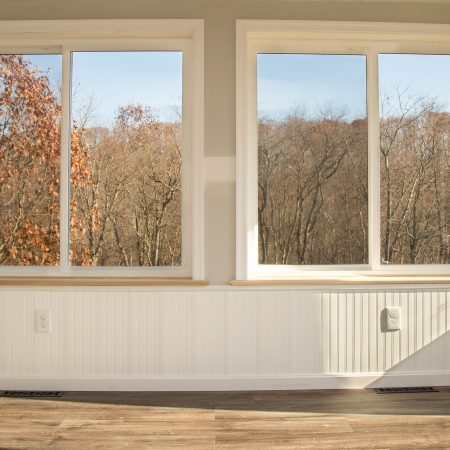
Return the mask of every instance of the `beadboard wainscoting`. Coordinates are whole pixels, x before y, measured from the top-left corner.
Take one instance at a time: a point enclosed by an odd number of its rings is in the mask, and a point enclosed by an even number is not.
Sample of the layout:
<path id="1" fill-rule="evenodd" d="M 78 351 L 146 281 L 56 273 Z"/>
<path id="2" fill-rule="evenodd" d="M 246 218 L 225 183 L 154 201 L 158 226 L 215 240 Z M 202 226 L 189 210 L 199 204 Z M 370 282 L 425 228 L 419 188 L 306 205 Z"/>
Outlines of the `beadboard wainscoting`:
<path id="1" fill-rule="evenodd" d="M 211 286 L 204 288 L 130 288 L 48 288 L 36 289 L 14 288 L 0 291 L 0 389 L 47 389 L 88 390 L 92 389 L 143 390 L 276 389 L 353 387 L 431 384 L 450 384 L 450 290 L 445 288 L 335 289 L 260 289 Z M 380 324 L 381 311 L 388 306 L 401 306 L 402 331 L 384 332 Z M 51 310 L 52 332 L 47 334 L 34 332 L 34 311 L 42 309 Z"/>

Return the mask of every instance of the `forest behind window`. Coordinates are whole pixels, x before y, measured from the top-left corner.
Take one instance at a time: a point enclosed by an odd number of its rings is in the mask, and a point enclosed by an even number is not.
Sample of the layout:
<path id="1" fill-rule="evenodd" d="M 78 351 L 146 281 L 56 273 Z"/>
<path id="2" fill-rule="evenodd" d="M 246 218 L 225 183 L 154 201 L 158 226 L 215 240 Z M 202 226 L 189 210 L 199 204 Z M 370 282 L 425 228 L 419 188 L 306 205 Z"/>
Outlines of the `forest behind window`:
<path id="1" fill-rule="evenodd" d="M 0 55 L 0 265 L 57 265 L 59 261 L 59 215 L 60 141 L 60 93 L 61 55 L 52 55 L 27 57 L 18 55 Z M 44 71 L 39 70 L 38 64 L 48 64 L 48 69 Z"/>
<path id="2" fill-rule="evenodd" d="M 181 264 L 182 235 L 182 151 L 181 144 L 182 52 L 77 52 L 72 54 L 72 79 L 70 171 L 70 264 L 75 265 L 100 266 L 176 266 Z M 0 55 L 0 265 L 58 265 L 60 257 L 60 158 L 61 84 L 62 60 L 60 55 Z"/>
<path id="3" fill-rule="evenodd" d="M 363 55 L 258 54 L 258 232 L 260 264 L 307 265 L 352 265 L 368 263 L 368 237 L 370 224 L 368 220 L 368 127 L 366 109 L 366 61 Z M 432 55 L 379 55 L 380 102 L 380 243 L 382 264 L 450 264 L 450 171 L 449 148 L 450 126 L 450 56 Z"/>
<path id="4" fill-rule="evenodd" d="M 259 54 L 258 59 L 258 190 L 259 260 L 261 264 L 368 264 L 368 169 L 365 56 L 347 55 Z"/>
<path id="5" fill-rule="evenodd" d="M 412 55 L 384 54 L 379 56 L 380 106 L 381 222 L 381 262 L 385 264 L 450 264 L 450 95 L 450 86 L 448 79 L 450 72 L 450 55 Z"/>
<path id="6" fill-rule="evenodd" d="M 117 266 L 176 266 L 181 264 L 182 235 L 181 213 L 182 191 L 181 105 L 182 89 L 182 54 L 178 52 L 74 52 L 72 58 L 72 105 L 73 115 L 71 159 L 71 205 L 70 256 L 72 265 Z"/>

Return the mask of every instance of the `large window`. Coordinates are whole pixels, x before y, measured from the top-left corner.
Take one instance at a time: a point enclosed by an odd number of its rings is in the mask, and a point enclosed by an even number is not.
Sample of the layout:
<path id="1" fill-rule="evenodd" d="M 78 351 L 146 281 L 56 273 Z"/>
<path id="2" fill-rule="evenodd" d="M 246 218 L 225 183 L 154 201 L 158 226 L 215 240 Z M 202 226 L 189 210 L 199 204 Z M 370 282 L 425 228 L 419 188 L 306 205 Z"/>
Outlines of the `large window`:
<path id="1" fill-rule="evenodd" d="M 367 213 L 368 209 L 367 182 L 366 57 L 357 55 L 269 54 L 259 54 L 257 71 L 258 113 L 258 202 L 259 260 L 261 264 L 305 265 L 340 264 L 367 264 Z"/>
<path id="2" fill-rule="evenodd" d="M 201 23 L 197 21 L 136 21 L 107 23 L 55 22 L 44 30 L 26 29 L 30 34 L 17 45 L 13 32 L 5 25 L 0 35 L 0 271 L 7 273 L 90 274 L 177 276 L 203 278 L 202 245 L 201 157 L 202 139 L 202 90 Z"/>
<path id="3" fill-rule="evenodd" d="M 32 55 L 4 54 L 0 57 L 0 262 L 1 266 L 12 265 L 47 265 L 54 266 L 60 263 L 59 240 L 60 140 L 60 102 L 62 59 L 60 55 Z"/>
<path id="4" fill-rule="evenodd" d="M 114 266 L 180 266 L 182 259 L 182 101 L 182 52 L 73 52 L 72 57 L 72 91 L 71 170 L 70 199 L 71 203 L 70 260 L 73 265 Z"/>
<path id="5" fill-rule="evenodd" d="M 450 91 L 447 80 L 450 73 L 450 49 L 445 33 L 440 36 L 437 29 L 420 29 L 420 38 L 414 39 L 414 30 L 401 32 L 392 41 L 392 26 L 387 24 L 365 29 L 357 24 L 332 24 L 309 22 L 273 23 L 241 20 L 238 24 L 237 101 L 238 163 L 237 196 L 238 210 L 237 279 L 301 276 L 305 274 L 352 274 L 377 273 L 448 274 L 450 261 Z"/>
<path id="6" fill-rule="evenodd" d="M 450 87 L 448 80 L 450 73 L 450 55 L 398 54 L 379 54 L 380 110 L 381 220 L 381 260 L 383 264 L 450 264 L 449 242 L 450 237 Z"/>

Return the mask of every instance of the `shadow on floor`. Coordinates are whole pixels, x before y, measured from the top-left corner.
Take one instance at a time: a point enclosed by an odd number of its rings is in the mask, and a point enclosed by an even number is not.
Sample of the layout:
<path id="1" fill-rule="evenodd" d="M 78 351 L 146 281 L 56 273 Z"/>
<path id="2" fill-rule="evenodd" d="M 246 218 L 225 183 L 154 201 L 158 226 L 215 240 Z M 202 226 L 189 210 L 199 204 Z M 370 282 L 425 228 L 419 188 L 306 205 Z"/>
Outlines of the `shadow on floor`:
<path id="1" fill-rule="evenodd" d="M 438 393 L 378 394 L 371 389 L 358 390 L 275 391 L 229 392 L 66 392 L 61 398 L 45 398 L 27 399 L 0 397 L 0 409 L 7 408 L 11 401 L 16 407 L 22 402 L 27 406 L 32 402 L 49 402 L 55 409 L 66 402 L 87 404 L 127 406 L 149 408 L 147 407 L 190 409 L 200 409 L 296 413 L 323 414 L 354 414 L 358 415 L 369 414 L 394 415 L 439 415 L 450 416 L 450 387 L 440 388 Z"/>

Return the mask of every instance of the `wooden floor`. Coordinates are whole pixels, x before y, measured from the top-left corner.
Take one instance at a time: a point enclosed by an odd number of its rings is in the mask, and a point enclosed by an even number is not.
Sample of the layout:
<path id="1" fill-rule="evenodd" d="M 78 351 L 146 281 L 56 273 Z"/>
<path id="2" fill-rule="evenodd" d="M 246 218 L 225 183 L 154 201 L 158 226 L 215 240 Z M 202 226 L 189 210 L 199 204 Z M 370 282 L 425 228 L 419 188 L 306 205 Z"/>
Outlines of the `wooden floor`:
<path id="1" fill-rule="evenodd" d="M 332 449 L 355 448 L 397 449 L 450 448 L 450 388 L 442 388 L 439 393 L 379 395 L 370 390 L 338 391 L 295 391 L 204 393 L 67 393 L 59 399 L 26 399 L 0 397 L 0 449 L 180 449 Z"/>

